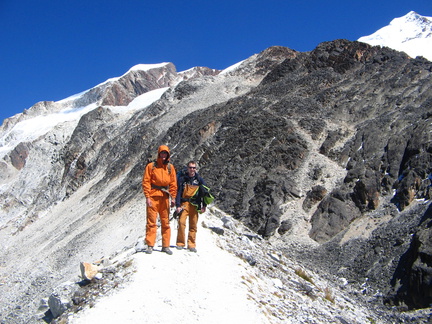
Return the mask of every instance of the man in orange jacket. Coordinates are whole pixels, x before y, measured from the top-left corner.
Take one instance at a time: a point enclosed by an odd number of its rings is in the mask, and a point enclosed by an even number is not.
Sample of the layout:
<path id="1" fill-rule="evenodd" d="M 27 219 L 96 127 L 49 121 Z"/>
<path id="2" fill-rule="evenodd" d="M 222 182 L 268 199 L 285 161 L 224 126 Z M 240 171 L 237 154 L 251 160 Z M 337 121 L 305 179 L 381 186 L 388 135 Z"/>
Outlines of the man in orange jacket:
<path id="1" fill-rule="evenodd" d="M 171 199 L 171 207 L 175 207 L 175 201 L 177 193 L 177 187 L 176 172 L 174 166 L 169 162 L 170 156 L 169 148 L 165 145 L 161 145 L 158 150 L 158 157 L 156 162 L 152 162 L 147 165 L 144 172 L 142 183 L 143 192 L 146 198 L 147 210 L 146 237 L 145 241 L 147 245 L 146 253 L 151 255 L 156 240 L 157 224 L 157 214 L 160 217 L 162 229 L 162 251 L 170 255 L 173 254 L 169 247 L 170 243 L 171 231 L 169 221 L 170 197 Z"/>

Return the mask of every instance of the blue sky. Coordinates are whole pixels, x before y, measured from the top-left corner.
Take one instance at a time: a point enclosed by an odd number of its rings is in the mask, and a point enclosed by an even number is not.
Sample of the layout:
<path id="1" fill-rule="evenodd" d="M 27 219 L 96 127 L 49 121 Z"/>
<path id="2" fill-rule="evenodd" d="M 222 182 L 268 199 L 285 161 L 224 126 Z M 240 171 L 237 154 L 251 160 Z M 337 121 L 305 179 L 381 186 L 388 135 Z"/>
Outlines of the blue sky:
<path id="1" fill-rule="evenodd" d="M 59 0 L 0 0 L 0 121 L 30 107 L 39 101 L 49 100 L 56 101 L 88 89 L 110 78 L 120 76 L 136 64 L 171 62 L 181 71 L 196 66 L 205 66 L 217 69 L 223 69 L 273 45 L 285 46 L 298 51 L 311 51 L 321 42 L 342 38 L 353 40 L 372 33 L 388 24 L 394 18 L 403 16 L 412 10 L 424 16 L 432 16 L 432 1 L 428 0 L 321 1 L 225 0 L 192 0 L 184 1 L 174 0 L 156 1 L 134 0 L 77 0 L 73 1 Z"/>

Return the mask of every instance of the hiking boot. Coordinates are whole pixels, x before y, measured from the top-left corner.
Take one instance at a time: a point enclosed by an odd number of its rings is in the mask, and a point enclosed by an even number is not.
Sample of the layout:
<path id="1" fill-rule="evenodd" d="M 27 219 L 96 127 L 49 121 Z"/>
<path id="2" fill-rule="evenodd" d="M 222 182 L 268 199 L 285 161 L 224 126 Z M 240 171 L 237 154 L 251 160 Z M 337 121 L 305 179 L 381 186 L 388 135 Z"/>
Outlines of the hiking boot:
<path id="1" fill-rule="evenodd" d="M 181 246 L 176 246 L 177 251 L 178 250 L 181 250 L 185 247 Z"/>
<path id="2" fill-rule="evenodd" d="M 196 254 L 197 250 L 196 248 L 189 248 L 188 250 L 191 252 L 195 252 Z"/>
<path id="3" fill-rule="evenodd" d="M 168 254 L 168 255 L 172 255 L 173 253 L 170 249 L 169 247 L 164 247 L 163 249 L 162 247 L 162 252 L 164 252 Z"/>
<path id="4" fill-rule="evenodd" d="M 147 254 L 151 254 L 153 251 L 153 247 L 152 246 L 148 246 L 145 252 Z"/>

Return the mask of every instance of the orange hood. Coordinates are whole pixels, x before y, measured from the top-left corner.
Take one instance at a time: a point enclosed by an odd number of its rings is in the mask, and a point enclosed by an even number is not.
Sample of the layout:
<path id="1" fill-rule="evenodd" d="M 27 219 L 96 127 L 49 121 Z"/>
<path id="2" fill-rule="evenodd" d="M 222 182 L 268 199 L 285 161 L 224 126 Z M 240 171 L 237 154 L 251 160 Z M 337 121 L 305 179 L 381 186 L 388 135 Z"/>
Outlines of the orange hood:
<path id="1" fill-rule="evenodd" d="M 165 164 L 168 164 L 170 159 L 170 152 L 169 147 L 165 145 L 160 145 L 158 149 L 158 154 L 157 161 L 158 165 L 162 165 L 164 164 L 162 160 L 159 156 L 160 152 L 165 151 L 168 153 L 167 160 L 166 158 Z"/>

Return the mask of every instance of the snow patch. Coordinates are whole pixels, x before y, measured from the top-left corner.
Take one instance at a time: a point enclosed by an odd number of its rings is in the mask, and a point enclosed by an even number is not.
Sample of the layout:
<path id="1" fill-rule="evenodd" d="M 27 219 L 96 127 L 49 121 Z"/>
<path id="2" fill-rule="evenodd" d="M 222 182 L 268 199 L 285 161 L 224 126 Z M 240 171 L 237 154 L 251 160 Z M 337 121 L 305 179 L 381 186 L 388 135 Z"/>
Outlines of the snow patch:
<path id="1" fill-rule="evenodd" d="M 228 67 L 221 72 L 220 74 L 226 74 L 235 70 L 244 62 L 244 61 L 245 60 L 241 61 Z"/>
<path id="2" fill-rule="evenodd" d="M 105 84 L 117 81 L 132 71 L 148 71 L 154 69 L 160 68 L 165 66 L 169 64 L 170 63 L 165 62 L 164 63 L 152 64 L 138 64 L 129 69 L 128 71 L 121 76 L 120 77 L 116 77 L 110 78 L 105 81 L 101 83 L 96 86 L 97 87 L 101 86 Z"/>
<path id="3" fill-rule="evenodd" d="M 84 91 L 79 93 L 68 97 L 64 99 L 57 101 L 57 103 L 64 103 L 68 102 L 73 101 L 80 98 L 86 93 L 90 90 L 86 90 Z"/>
<path id="4" fill-rule="evenodd" d="M 142 110 L 161 98 L 161 96 L 170 88 L 166 87 L 164 88 L 156 89 L 143 94 L 137 97 L 126 106 L 122 106 L 110 107 L 110 110 L 115 113 L 128 113 L 137 111 Z"/>
<path id="5" fill-rule="evenodd" d="M 31 142 L 35 140 L 39 137 L 47 133 L 59 124 L 67 122 L 75 122 L 77 123 L 81 116 L 96 108 L 97 104 L 91 104 L 87 106 L 75 109 L 68 108 L 56 113 L 45 115 L 37 116 L 33 118 L 22 121 L 18 123 L 10 130 L 4 134 L 0 139 L 0 157 L 2 157 L 12 150 L 21 142 Z"/>
<path id="6" fill-rule="evenodd" d="M 168 62 L 162 62 L 164 63 L 152 64 L 138 64 L 129 69 L 129 70 L 126 74 L 130 72 L 131 71 L 148 71 L 152 69 L 155 69 L 163 67 L 169 64 Z"/>

